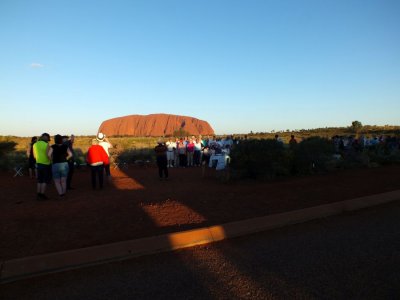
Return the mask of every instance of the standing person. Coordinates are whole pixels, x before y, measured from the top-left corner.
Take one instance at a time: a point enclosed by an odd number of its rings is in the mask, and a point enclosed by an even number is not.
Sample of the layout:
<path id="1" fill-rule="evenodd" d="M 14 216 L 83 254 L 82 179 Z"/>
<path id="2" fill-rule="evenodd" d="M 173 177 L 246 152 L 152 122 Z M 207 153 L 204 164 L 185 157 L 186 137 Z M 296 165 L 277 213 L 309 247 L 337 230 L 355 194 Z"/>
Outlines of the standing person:
<path id="1" fill-rule="evenodd" d="M 193 167 L 194 147 L 195 148 L 194 140 L 192 139 L 190 139 L 187 144 L 186 148 L 187 152 L 187 166 L 189 167 Z"/>
<path id="2" fill-rule="evenodd" d="M 201 155 L 202 145 L 201 140 L 200 138 L 196 138 L 194 142 L 194 153 L 193 158 L 195 167 L 196 166 L 200 166 L 201 159 Z"/>
<path id="3" fill-rule="evenodd" d="M 166 181 L 168 178 L 167 158 L 167 153 L 168 149 L 167 146 L 165 146 L 161 140 L 158 140 L 158 144 L 154 149 L 156 154 L 156 158 L 157 164 L 159 171 L 159 177 L 161 181 L 164 173 Z"/>
<path id="4" fill-rule="evenodd" d="M 69 160 L 68 158 L 68 163 L 69 169 L 67 179 L 67 190 L 72 190 L 73 188 L 71 185 L 72 179 L 73 173 L 74 175 L 75 163 L 75 154 L 73 146 L 74 142 L 75 136 L 72 134 L 68 140 L 68 137 L 67 136 L 63 137 L 63 140 L 64 142 L 67 146 L 72 154 L 72 158 L 71 156 Z"/>
<path id="5" fill-rule="evenodd" d="M 174 166 L 177 167 L 179 166 L 179 149 L 178 149 L 180 141 L 179 138 L 176 138 L 175 140 L 174 157 Z"/>
<path id="6" fill-rule="evenodd" d="M 35 136 L 33 137 L 32 137 L 26 153 L 28 157 L 28 166 L 29 174 L 30 178 L 37 178 L 36 161 L 33 152 L 33 146 L 37 141 L 37 137 Z"/>
<path id="7" fill-rule="evenodd" d="M 276 134 L 274 140 L 275 138 L 275 141 L 281 144 L 283 144 L 283 139 L 282 141 L 281 136 L 280 138 L 278 134 Z"/>
<path id="8" fill-rule="evenodd" d="M 63 141 L 63 137 L 57 133 L 54 138 L 56 143 L 50 147 L 49 155 L 52 159 L 52 174 L 56 189 L 58 193 L 61 197 L 65 195 L 67 190 L 67 179 L 69 167 L 68 165 L 68 161 L 72 156 L 71 152 L 67 145 Z"/>
<path id="9" fill-rule="evenodd" d="M 175 163 L 175 156 L 176 142 L 172 141 L 172 138 L 170 138 L 167 142 L 166 144 L 167 148 L 167 167 L 173 167 Z"/>
<path id="10" fill-rule="evenodd" d="M 106 135 L 100 132 L 97 136 L 98 145 L 100 145 L 105 151 L 109 159 L 110 156 L 109 149 L 114 147 L 112 145 L 106 137 Z M 111 180 L 110 165 L 109 163 L 105 164 L 104 165 L 105 172 L 108 180 L 109 181 Z"/>
<path id="11" fill-rule="evenodd" d="M 33 151 L 34 157 L 36 161 L 37 173 L 37 200 L 46 200 L 49 198 L 45 194 L 47 184 L 51 178 L 51 161 L 49 153 L 50 152 L 50 148 L 48 144 L 50 140 L 50 135 L 47 133 L 43 133 L 37 142 L 33 146 Z"/>
<path id="12" fill-rule="evenodd" d="M 294 135 L 291 135 L 291 138 L 289 142 L 289 146 L 292 150 L 293 149 L 295 148 L 297 144 L 297 140 L 295 139 Z"/>
<path id="13" fill-rule="evenodd" d="M 179 157 L 179 166 L 182 167 L 186 167 L 187 162 L 186 155 L 186 145 L 183 139 L 181 138 L 179 142 L 179 144 L 177 144 L 178 153 Z"/>
<path id="14" fill-rule="evenodd" d="M 109 158 L 103 147 L 98 144 L 98 139 L 93 139 L 91 148 L 89 147 L 86 159 L 87 163 L 90 165 L 91 171 L 91 180 L 92 188 L 96 190 L 97 182 L 96 178 L 98 178 L 100 190 L 103 188 L 103 181 L 104 165 L 109 165 Z"/>

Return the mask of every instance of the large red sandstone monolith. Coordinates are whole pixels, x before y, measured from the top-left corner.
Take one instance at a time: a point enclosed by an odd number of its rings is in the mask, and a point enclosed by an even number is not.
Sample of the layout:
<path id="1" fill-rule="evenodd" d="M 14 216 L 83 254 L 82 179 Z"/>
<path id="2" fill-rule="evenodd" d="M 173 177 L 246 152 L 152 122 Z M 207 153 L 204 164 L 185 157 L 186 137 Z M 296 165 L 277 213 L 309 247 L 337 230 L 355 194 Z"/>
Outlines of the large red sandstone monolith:
<path id="1" fill-rule="evenodd" d="M 167 114 L 152 114 L 148 115 L 132 115 L 114 118 L 103 121 L 99 128 L 99 132 L 102 132 L 109 136 L 164 136 L 173 135 L 180 130 L 188 133 L 192 135 L 213 135 L 214 131 L 208 122 L 191 117 Z"/>

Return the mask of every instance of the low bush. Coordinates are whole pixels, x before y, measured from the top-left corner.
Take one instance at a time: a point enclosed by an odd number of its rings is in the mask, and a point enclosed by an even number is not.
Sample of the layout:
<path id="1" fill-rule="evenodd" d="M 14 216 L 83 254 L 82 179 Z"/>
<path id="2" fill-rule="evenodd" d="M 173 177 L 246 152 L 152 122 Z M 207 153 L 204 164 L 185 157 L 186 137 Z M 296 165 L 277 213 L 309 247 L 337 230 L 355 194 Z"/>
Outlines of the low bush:
<path id="1" fill-rule="evenodd" d="M 26 160 L 24 153 L 20 151 L 16 152 L 15 150 L 17 143 L 13 141 L 1 141 L 0 144 L 0 169 L 3 170 L 9 170 L 13 168 L 18 165 L 22 166 L 22 165 L 27 163 Z"/>
<path id="2" fill-rule="evenodd" d="M 292 167 L 293 173 L 305 174 L 309 174 L 323 172 L 327 171 L 332 165 L 332 162 L 335 160 L 333 156 L 335 152 L 333 143 L 329 140 L 325 138 L 315 137 L 311 137 L 304 140 L 295 146 L 293 150 L 292 160 L 293 168 Z"/>
<path id="3" fill-rule="evenodd" d="M 269 179 L 283 176 L 296 175 L 304 175 L 328 172 L 337 169 L 345 169 L 361 167 L 368 167 L 392 163 L 400 163 L 400 150 L 396 148 L 389 148 L 381 146 L 364 149 L 354 149 L 350 148 L 342 153 L 335 153 L 334 145 L 330 139 L 318 137 L 310 137 L 293 146 L 289 147 L 272 139 L 268 139 L 248 140 L 242 141 L 232 149 L 231 156 L 230 172 L 232 178 L 242 178 Z"/>
<path id="4" fill-rule="evenodd" d="M 400 163 L 400 150 L 398 149 L 388 149 L 381 146 L 380 146 L 369 149 L 368 154 L 371 163 L 382 165 L 384 165 L 392 163 Z"/>
<path id="5" fill-rule="evenodd" d="M 16 148 L 17 143 L 13 141 L 1 141 L 0 144 L 0 158 L 2 158 L 6 155 L 14 151 L 15 151 L 15 146 Z"/>
<path id="6" fill-rule="evenodd" d="M 123 151 L 116 155 L 116 160 L 120 162 L 128 163 L 134 163 L 137 161 L 149 161 L 151 162 L 155 160 L 155 156 L 154 149 L 141 148 L 139 149 L 127 149 Z"/>
<path id="7" fill-rule="evenodd" d="M 234 150 L 231 154 L 231 169 L 233 170 L 232 174 L 234 177 L 243 178 L 268 179 L 288 175 L 289 173 L 290 162 L 288 152 L 284 149 L 283 143 L 270 139 L 264 140 L 250 140 L 244 141 L 235 146 Z"/>

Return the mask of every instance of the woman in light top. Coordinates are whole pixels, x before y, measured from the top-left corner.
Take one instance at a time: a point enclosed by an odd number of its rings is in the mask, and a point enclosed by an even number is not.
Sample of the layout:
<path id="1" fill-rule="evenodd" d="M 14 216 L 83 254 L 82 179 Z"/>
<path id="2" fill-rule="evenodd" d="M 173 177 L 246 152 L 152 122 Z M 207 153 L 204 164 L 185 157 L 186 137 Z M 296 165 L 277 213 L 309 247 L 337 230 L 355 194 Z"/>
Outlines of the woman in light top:
<path id="1" fill-rule="evenodd" d="M 173 167 L 174 165 L 175 160 L 175 156 L 176 142 L 173 141 L 171 137 L 166 143 L 167 151 L 167 167 Z"/>

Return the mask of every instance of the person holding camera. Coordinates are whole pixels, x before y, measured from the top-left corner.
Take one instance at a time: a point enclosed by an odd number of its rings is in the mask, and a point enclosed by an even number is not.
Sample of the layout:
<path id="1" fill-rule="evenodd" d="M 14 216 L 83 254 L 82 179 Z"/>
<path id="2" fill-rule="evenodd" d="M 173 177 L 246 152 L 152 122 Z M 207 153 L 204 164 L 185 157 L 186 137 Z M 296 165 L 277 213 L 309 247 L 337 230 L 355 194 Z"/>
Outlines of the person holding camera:
<path id="1" fill-rule="evenodd" d="M 169 173 L 168 175 L 167 161 L 168 163 L 167 156 L 168 147 L 161 141 L 163 140 L 158 140 L 158 144 L 154 149 L 156 154 L 156 158 L 157 164 L 159 171 L 159 177 L 161 181 L 164 173 L 166 181 L 168 178 Z"/>

